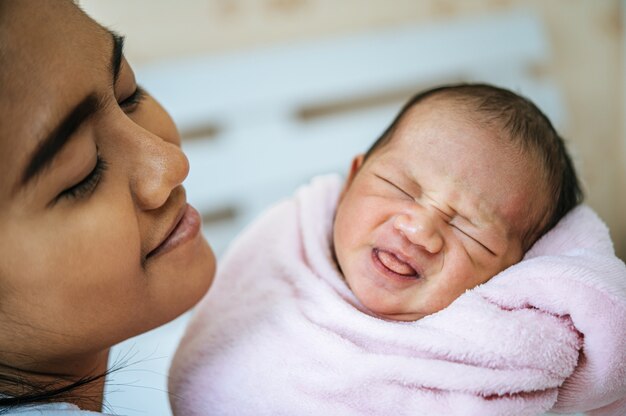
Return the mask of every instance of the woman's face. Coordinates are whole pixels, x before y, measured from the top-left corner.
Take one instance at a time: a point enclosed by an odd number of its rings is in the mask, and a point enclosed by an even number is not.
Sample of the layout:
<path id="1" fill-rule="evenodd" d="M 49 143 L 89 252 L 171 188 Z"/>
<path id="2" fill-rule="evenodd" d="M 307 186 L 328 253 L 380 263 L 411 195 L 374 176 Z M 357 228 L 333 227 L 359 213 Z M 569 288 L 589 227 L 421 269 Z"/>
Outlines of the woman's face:
<path id="1" fill-rule="evenodd" d="M 118 342 L 169 321 L 194 305 L 210 286 L 216 265 L 213 253 L 199 231 L 199 215 L 186 204 L 185 190 L 181 185 L 188 172 L 188 162 L 179 147 L 181 141 L 172 120 L 154 99 L 138 90 L 132 69 L 122 56 L 119 39 L 87 17 L 69 1 L 23 1 L 0 4 L 0 220 L 0 363 L 26 369 L 71 373 L 71 368 L 55 368 L 55 363 L 77 362 Z"/>

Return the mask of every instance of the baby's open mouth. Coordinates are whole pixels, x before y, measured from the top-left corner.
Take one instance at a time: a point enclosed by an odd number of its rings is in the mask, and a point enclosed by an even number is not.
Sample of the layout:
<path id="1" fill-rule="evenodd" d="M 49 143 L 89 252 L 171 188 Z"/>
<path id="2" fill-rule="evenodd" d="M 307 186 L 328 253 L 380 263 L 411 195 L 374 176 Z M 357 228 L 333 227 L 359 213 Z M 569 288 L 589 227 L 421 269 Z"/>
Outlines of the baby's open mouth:
<path id="1" fill-rule="evenodd" d="M 378 249 L 374 249 L 373 253 L 377 258 L 382 265 L 386 268 L 392 272 L 402 276 L 409 277 L 418 277 L 418 273 L 412 266 L 400 259 L 394 254 L 390 252 Z"/>

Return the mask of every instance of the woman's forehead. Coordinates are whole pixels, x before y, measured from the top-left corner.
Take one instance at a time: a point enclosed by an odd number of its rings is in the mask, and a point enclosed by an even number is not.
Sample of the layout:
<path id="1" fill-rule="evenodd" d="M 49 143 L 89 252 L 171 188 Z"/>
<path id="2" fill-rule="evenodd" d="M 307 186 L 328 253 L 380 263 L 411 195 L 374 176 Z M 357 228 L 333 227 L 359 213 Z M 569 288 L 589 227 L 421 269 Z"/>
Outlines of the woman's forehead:
<path id="1" fill-rule="evenodd" d="M 106 30 L 89 18 L 70 2 L 35 2 L 36 7 L 28 7 L 31 1 L 19 1 L 16 7 L 9 7 L 8 14 L 3 17 L 0 27 L 0 49 L 2 90 L 0 101 L 11 101 L 8 109 L 3 108 L 2 116 L 16 104 L 38 101 L 48 102 L 57 95 L 68 95 L 68 92 L 80 87 L 79 78 L 93 76 L 93 64 L 104 57 L 110 55 L 110 38 Z"/>
<path id="2" fill-rule="evenodd" d="M 106 80 L 106 64 L 111 54 L 111 38 L 107 31 L 84 14 L 73 3 L 66 1 L 43 2 L 35 1 L 8 2 L 13 6 L 5 7 L 0 28 L 0 84 L 2 88 L 0 95 L 0 178 L 0 190 L 10 185 L 6 181 L 14 182 L 25 159 L 34 149 L 41 138 L 63 117 L 70 107 L 80 100 L 100 80 Z"/>

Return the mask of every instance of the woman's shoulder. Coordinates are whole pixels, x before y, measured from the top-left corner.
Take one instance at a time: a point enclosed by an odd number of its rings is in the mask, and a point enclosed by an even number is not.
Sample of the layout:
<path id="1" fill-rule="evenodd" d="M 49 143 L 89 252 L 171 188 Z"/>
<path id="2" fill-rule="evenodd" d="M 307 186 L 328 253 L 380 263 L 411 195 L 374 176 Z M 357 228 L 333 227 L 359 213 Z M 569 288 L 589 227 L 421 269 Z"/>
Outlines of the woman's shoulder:
<path id="1" fill-rule="evenodd" d="M 75 405 L 68 403 L 47 403 L 49 404 L 44 404 L 32 406 L 26 406 L 12 409 L 5 413 L 0 409 L 0 415 L 32 416 L 81 416 L 106 415 L 102 413 L 82 410 Z"/>

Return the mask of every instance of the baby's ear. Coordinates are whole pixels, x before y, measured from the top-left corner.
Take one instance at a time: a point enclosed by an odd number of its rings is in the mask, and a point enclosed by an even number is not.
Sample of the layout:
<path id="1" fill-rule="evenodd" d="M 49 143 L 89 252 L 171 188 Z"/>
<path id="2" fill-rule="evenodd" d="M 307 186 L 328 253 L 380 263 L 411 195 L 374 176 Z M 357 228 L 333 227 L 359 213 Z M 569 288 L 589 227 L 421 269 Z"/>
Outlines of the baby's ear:
<path id="1" fill-rule="evenodd" d="M 350 169 L 349 171 L 340 196 L 340 201 L 342 200 L 361 167 L 364 161 L 364 154 L 359 154 L 353 158 Z"/>
<path id="2" fill-rule="evenodd" d="M 352 161 L 350 171 L 347 180 L 347 185 L 351 184 L 361 166 L 362 166 L 364 159 L 365 155 L 363 154 L 358 154 L 358 155 L 354 157 Z"/>

